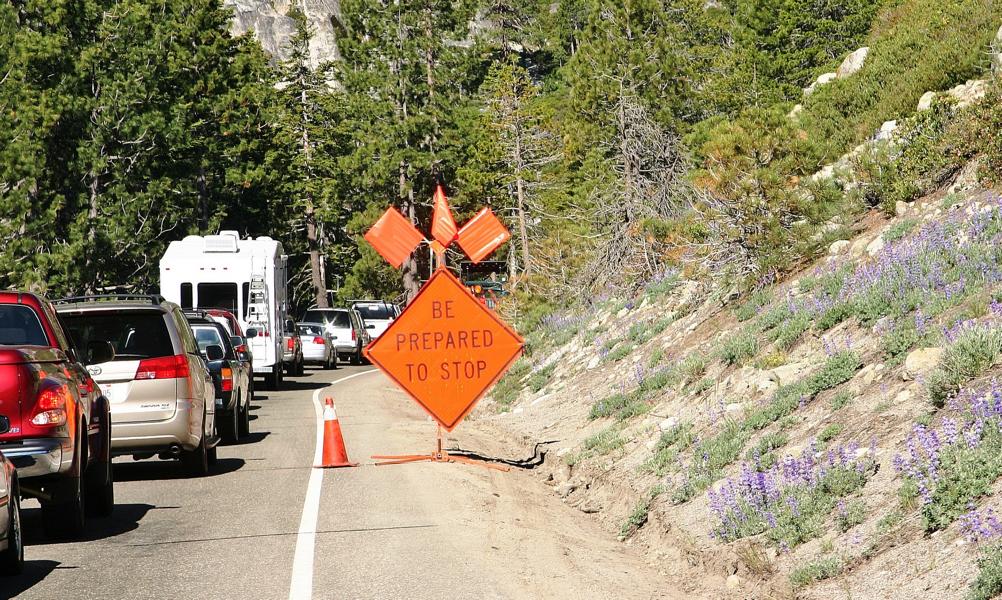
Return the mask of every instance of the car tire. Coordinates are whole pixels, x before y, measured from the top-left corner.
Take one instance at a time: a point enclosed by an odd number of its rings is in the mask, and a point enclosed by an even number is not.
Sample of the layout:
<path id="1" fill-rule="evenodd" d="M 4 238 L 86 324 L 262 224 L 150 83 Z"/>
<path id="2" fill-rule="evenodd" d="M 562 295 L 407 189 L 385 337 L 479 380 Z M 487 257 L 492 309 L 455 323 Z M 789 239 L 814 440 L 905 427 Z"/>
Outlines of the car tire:
<path id="1" fill-rule="evenodd" d="M 239 411 L 239 431 L 241 436 L 248 436 L 250 432 L 250 422 L 249 417 L 250 399 L 248 398 Z"/>
<path id="2" fill-rule="evenodd" d="M 350 364 L 356 366 L 361 364 L 361 348 L 359 348 L 350 356 Z"/>
<path id="3" fill-rule="evenodd" d="M 66 479 L 67 493 L 71 498 L 67 501 L 62 502 L 42 501 L 41 506 L 42 510 L 43 526 L 46 536 L 51 539 L 76 539 L 82 535 L 85 524 L 86 506 L 84 489 L 84 477 L 77 476 Z"/>
<path id="4" fill-rule="evenodd" d="M 271 390 L 277 390 L 280 388 L 282 381 L 282 376 L 283 368 L 280 362 L 272 367 L 272 371 L 266 377 L 266 385 Z"/>
<path id="5" fill-rule="evenodd" d="M 8 509 L 9 513 L 7 534 L 8 546 L 0 555 L 0 574 L 7 575 L 17 575 L 22 572 L 24 563 L 24 549 L 23 530 L 21 524 L 20 501 L 19 497 L 20 491 L 15 478 L 10 491 L 10 499 L 8 503 Z"/>
<path id="6" fill-rule="evenodd" d="M 111 430 L 110 415 L 106 414 L 102 420 L 105 436 L 102 446 L 102 455 L 86 470 L 86 489 L 88 514 L 95 516 L 104 517 L 110 516 L 114 509 L 114 477 L 111 453 Z"/>
<path id="7" fill-rule="evenodd" d="M 234 443 L 239 441 L 240 437 L 239 428 L 239 398 L 236 406 L 231 410 L 221 414 L 223 417 L 220 428 L 221 437 L 228 442 Z"/>
<path id="8" fill-rule="evenodd" d="M 296 371 L 296 376 L 303 376 L 305 373 L 305 359 L 301 354 L 297 362 Z"/>
<path id="9" fill-rule="evenodd" d="M 209 470 L 209 453 L 206 444 L 206 436 L 203 434 L 202 438 L 196 448 L 190 451 L 183 451 L 181 454 L 181 462 L 185 472 L 190 476 L 197 477 L 202 477 L 207 475 Z"/>

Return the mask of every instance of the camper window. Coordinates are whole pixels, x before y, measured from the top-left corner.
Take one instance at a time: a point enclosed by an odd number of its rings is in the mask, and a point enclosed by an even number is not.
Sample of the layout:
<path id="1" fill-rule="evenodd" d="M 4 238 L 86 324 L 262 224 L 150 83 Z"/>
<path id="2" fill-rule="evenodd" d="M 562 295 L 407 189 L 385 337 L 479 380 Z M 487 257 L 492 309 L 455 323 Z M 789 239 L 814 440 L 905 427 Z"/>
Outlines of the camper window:
<path id="1" fill-rule="evenodd" d="M 242 285 L 242 302 L 243 312 L 242 317 L 246 320 L 247 316 L 249 300 L 249 283 L 245 282 Z"/>
<path id="2" fill-rule="evenodd" d="M 192 283 L 181 283 L 181 307 L 187 309 L 192 308 L 193 306 Z"/>
<path id="3" fill-rule="evenodd" d="M 228 310 L 232 312 L 237 312 L 237 283 L 200 283 L 198 286 L 198 305 L 202 308 L 219 308 Z"/>

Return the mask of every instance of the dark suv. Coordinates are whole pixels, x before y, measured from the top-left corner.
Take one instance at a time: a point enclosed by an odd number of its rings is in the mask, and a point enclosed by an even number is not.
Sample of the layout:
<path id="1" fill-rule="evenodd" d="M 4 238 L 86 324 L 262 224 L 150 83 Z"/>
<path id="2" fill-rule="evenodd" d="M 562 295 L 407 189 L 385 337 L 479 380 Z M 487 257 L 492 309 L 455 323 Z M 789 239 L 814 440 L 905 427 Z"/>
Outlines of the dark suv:
<path id="1" fill-rule="evenodd" d="M 249 434 L 250 388 L 250 371 L 249 364 L 239 358 L 225 327 L 203 311 L 184 311 L 195 337 L 196 341 L 202 354 L 208 356 L 208 366 L 215 388 L 216 410 L 216 423 L 222 436 L 229 441 L 234 442 Z"/>

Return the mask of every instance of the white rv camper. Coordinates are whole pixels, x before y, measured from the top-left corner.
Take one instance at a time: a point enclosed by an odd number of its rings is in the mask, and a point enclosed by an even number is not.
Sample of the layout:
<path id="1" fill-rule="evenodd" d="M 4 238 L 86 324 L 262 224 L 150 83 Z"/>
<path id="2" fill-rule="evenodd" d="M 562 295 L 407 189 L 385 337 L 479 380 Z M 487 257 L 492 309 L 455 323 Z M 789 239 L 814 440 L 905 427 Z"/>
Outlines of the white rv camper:
<path id="1" fill-rule="evenodd" d="M 165 298 L 185 308 L 221 308 L 231 311 L 240 321 L 252 352 L 255 375 L 264 375 L 269 386 L 276 390 L 282 381 L 282 354 L 283 330 L 287 315 L 287 259 L 281 243 L 269 237 L 241 240 L 237 231 L 221 231 L 218 235 L 198 236 L 193 235 L 171 243 L 160 262 L 160 291 Z"/>

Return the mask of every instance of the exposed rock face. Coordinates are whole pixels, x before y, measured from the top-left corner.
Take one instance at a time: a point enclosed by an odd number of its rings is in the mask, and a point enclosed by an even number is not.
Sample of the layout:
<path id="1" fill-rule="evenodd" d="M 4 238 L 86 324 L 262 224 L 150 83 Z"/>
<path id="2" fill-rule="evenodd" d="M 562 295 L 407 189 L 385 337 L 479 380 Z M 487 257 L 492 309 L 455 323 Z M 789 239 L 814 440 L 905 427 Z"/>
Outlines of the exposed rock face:
<path id="1" fill-rule="evenodd" d="M 288 56 L 288 41 L 295 32 L 294 22 L 288 15 L 291 8 L 296 5 L 306 16 L 313 34 L 310 45 L 311 63 L 312 67 L 339 58 L 334 31 L 333 21 L 340 12 L 339 0 L 224 0 L 223 4 L 233 10 L 234 16 L 231 30 L 235 35 L 252 31 L 268 53 L 280 60 Z"/>
<path id="2" fill-rule="evenodd" d="M 943 348 L 934 347 L 914 350 L 907 355 L 902 379 L 909 380 L 913 379 L 930 371 L 937 366 L 943 353 Z"/>

